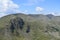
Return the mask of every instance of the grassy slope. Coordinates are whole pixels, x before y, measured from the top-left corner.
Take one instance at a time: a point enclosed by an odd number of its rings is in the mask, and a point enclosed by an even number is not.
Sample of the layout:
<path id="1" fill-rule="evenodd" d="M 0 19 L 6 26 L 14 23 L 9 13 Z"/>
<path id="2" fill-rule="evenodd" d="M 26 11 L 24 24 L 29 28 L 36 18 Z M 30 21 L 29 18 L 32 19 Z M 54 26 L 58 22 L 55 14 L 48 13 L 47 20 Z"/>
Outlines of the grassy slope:
<path id="1" fill-rule="evenodd" d="M 8 25 L 11 18 L 18 16 L 20 16 L 25 22 L 24 28 L 23 31 L 20 31 L 20 35 L 18 36 L 14 35 L 10 37 L 5 37 L 4 35 L 0 35 L 0 40 L 59 40 L 53 36 L 52 36 L 48 34 L 48 35 L 44 33 L 46 32 L 44 32 L 46 25 L 47 27 L 48 21 L 46 24 L 46 20 L 41 21 L 43 20 L 37 20 L 39 21 L 35 20 L 35 18 L 25 15 L 21 15 L 23 14 L 19 15 L 12 15 L 6 16 L 0 19 L 0 29 L 2 29 L 6 28 L 6 25 Z M 27 22 L 29 22 L 30 26 L 30 32 L 28 33 L 24 32 L 26 31 Z M 0 32 L 0 34 L 1 34 L 1 33 Z"/>

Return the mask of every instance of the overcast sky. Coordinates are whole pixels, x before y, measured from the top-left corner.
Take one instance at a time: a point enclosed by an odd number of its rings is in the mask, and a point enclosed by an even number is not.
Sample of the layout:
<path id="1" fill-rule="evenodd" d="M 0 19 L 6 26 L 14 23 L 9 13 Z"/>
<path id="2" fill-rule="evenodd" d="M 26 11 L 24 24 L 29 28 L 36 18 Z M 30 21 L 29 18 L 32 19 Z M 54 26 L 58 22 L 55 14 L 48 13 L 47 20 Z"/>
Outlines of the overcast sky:
<path id="1" fill-rule="evenodd" d="M 47 14 L 60 15 L 60 0 L 0 0 L 0 17 L 10 14 L 14 13 L 18 13 L 31 14 Z"/>

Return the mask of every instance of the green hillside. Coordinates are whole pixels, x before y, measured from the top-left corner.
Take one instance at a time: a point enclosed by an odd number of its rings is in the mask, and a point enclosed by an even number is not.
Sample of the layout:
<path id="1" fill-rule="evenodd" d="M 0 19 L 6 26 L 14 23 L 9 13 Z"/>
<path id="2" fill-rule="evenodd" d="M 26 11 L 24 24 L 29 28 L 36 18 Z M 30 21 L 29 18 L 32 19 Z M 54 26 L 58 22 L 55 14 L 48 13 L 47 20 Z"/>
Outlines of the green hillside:
<path id="1" fill-rule="evenodd" d="M 13 14 L 5 16 L 1 18 L 0 19 L 0 40 L 60 40 L 60 17 L 59 16 L 47 15 L 41 15 L 43 14 L 35 15 L 28 15 L 20 13 L 21 14 Z"/>

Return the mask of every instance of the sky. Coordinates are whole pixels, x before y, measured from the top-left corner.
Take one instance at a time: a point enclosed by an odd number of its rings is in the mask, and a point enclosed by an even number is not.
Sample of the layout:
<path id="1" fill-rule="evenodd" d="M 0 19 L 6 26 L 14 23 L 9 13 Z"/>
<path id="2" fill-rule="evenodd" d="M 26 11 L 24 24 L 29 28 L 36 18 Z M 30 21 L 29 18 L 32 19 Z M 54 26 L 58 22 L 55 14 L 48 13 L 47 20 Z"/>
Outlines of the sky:
<path id="1" fill-rule="evenodd" d="M 2 17 L 6 15 L 17 13 L 32 14 L 52 14 L 57 16 L 60 15 L 60 0 L 0 0 L 0 17 Z"/>

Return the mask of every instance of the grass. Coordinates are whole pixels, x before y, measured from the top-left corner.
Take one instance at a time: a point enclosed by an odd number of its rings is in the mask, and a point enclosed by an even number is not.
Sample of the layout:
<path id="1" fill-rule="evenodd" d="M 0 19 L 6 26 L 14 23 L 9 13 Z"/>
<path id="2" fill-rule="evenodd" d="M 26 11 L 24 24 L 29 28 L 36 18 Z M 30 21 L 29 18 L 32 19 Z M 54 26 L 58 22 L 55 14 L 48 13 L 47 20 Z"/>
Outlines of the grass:
<path id="1" fill-rule="evenodd" d="M 22 31 L 21 30 L 19 32 L 20 32 L 19 36 L 16 36 L 16 35 L 11 35 L 8 37 L 8 35 L 7 36 L 3 35 L 4 34 L 3 32 L 4 32 L 4 29 L 7 27 L 6 25 L 9 25 L 9 22 L 12 17 L 15 17 L 19 15 L 9 15 L 9 16 L 6 16 L 0 19 L 0 30 L 1 32 L 0 32 L 0 40 L 60 40 L 60 39 L 56 38 L 55 37 L 47 33 L 46 35 L 44 31 L 45 31 L 46 27 L 48 23 L 45 22 L 46 21 L 38 20 L 38 21 L 33 18 L 31 18 L 25 15 L 18 16 L 20 17 L 24 20 L 25 23 L 24 27 Z M 27 25 L 29 24 L 30 25 L 30 32 L 29 33 L 26 33 Z M 53 25 L 52 21 L 50 22 L 52 26 Z M 2 32 L 3 34 L 1 34 Z M 10 37 L 10 38 L 9 38 Z"/>

